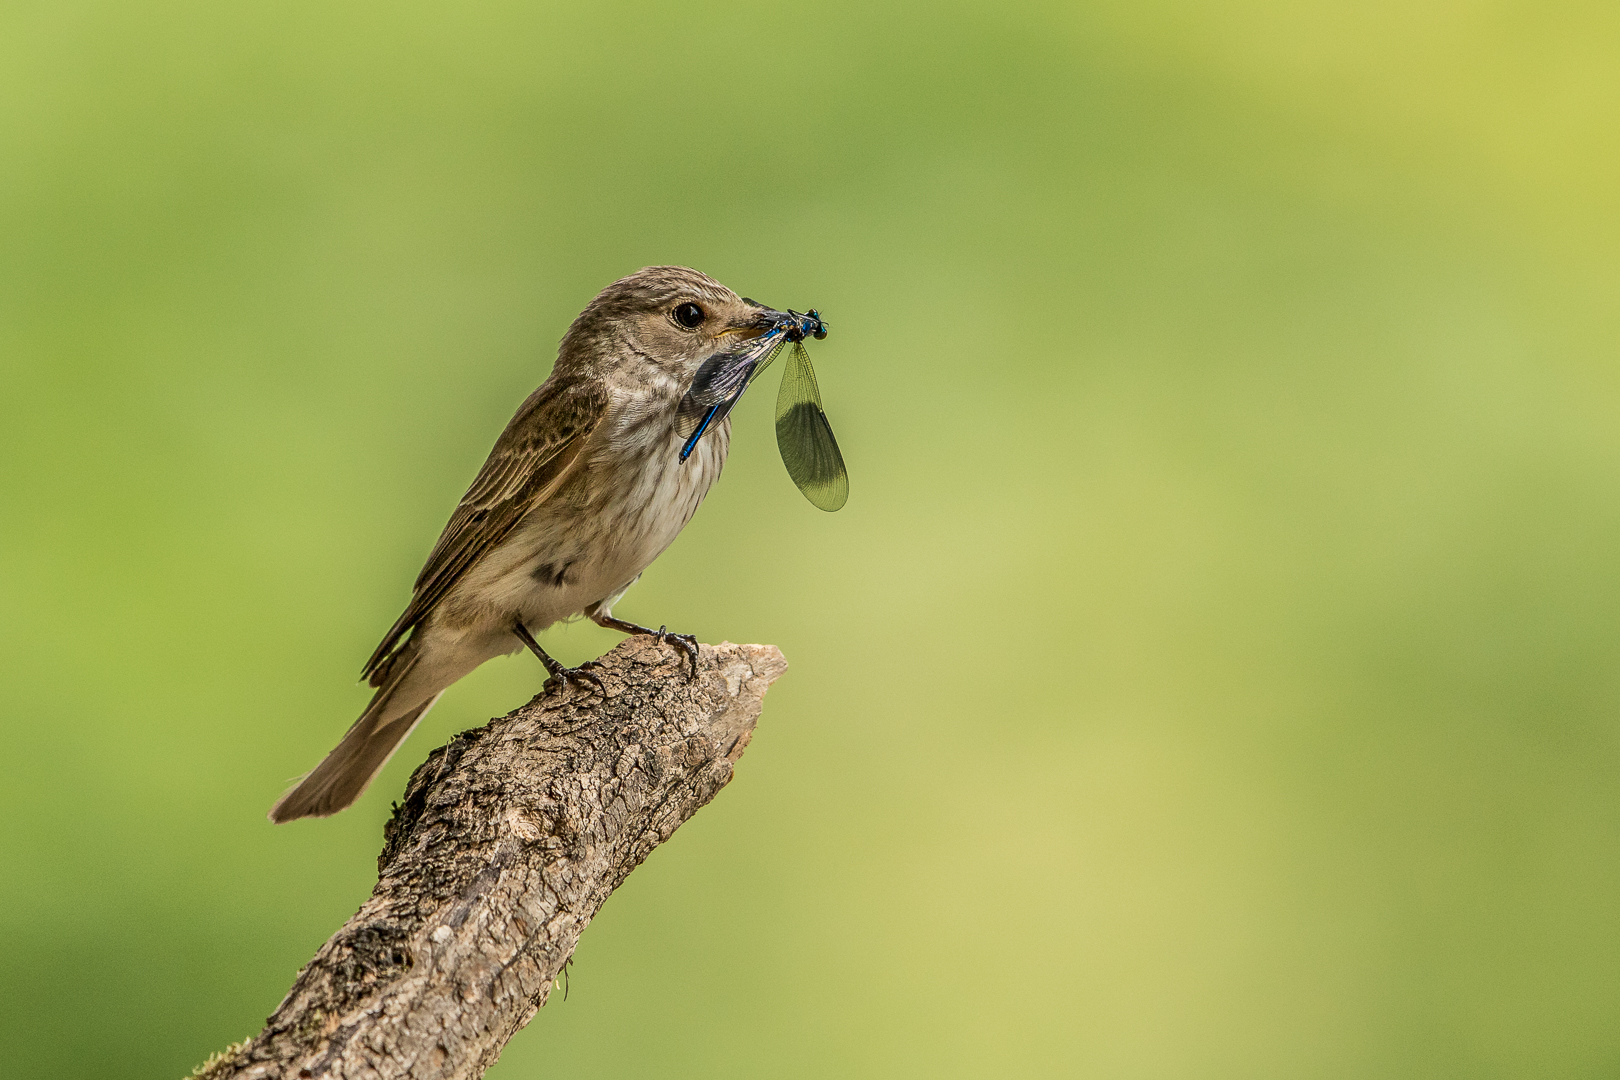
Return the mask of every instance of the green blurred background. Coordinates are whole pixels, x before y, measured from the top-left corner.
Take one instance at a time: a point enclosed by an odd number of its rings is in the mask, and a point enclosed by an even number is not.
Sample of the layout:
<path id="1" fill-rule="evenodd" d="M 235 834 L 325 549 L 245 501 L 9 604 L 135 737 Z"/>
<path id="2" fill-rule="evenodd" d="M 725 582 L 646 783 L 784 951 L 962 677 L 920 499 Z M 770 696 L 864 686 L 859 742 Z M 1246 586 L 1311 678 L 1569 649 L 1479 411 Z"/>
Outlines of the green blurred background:
<path id="1" fill-rule="evenodd" d="M 0 934 L 0 1058 L 13 1076 L 172 1077 L 261 1025 L 298 968 L 369 892 L 388 804 L 430 747 L 529 698 L 543 673 L 525 657 L 493 662 L 451 691 L 358 807 L 334 819 L 272 829 L 265 808 L 335 742 L 367 697 L 354 680 L 458 496 L 518 401 L 545 376 L 565 325 L 602 285 L 649 262 L 689 263 L 772 305 L 821 308 L 834 332 L 812 352 L 853 479 L 843 513 L 812 510 L 782 472 L 770 428 L 775 376 L 740 409 L 726 478 L 618 613 L 717 640 L 776 642 L 791 660 L 733 784 L 626 883 L 582 940 L 570 985 L 510 1045 L 492 1077 L 1594 1077 L 1620 1074 L 1620 308 L 1620 11 L 1613 4 L 1212 2 L 925 4 L 109 3 L 15 0 L 0 10 Z M 571 663 L 605 651 L 617 636 L 575 625 L 542 638 Z"/>

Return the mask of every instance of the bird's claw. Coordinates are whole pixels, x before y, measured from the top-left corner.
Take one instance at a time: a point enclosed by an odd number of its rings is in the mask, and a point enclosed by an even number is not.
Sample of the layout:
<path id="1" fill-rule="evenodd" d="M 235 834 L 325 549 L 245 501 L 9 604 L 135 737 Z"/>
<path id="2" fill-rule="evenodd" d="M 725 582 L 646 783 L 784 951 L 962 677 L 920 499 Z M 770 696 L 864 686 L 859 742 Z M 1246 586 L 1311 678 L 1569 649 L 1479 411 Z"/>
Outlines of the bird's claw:
<path id="1" fill-rule="evenodd" d="M 676 642 L 686 653 L 689 658 L 691 666 L 691 679 L 696 680 L 700 651 L 695 635 L 671 633 L 667 631 L 667 626 L 661 626 L 654 636 L 659 643 L 669 640 Z"/>
<path id="2" fill-rule="evenodd" d="M 585 669 L 593 662 L 573 668 L 561 667 L 551 673 L 551 678 L 547 680 L 557 682 L 560 687 L 566 684 L 588 682 L 594 684 L 595 689 L 605 698 L 606 694 L 605 685 L 599 676 Z"/>
<path id="3" fill-rule="evenodd" d="M 689 658 L 691 666 L 691 679 L 696 680 L 700 653 L 698 642 L 694 635 L 672 633 L 668 631 L 667 626 L 661 626 L 655 631 L 643 625 L 615 618 L 609 615 L 598 614 L 591 617 L 601 626 L 628 634 L 652 636 L 660 645 L 667 640 L 675 641 Z"/>

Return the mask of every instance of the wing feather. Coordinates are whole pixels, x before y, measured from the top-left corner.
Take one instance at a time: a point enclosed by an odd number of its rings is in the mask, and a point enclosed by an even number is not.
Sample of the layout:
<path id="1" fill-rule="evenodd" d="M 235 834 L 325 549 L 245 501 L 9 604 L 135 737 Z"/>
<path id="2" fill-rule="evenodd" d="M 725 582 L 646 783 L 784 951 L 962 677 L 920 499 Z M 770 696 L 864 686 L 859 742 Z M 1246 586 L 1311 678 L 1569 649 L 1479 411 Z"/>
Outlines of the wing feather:
<path id="1" fill-rule="evenodd" d="M 499 439 L 451 517 L 416 580 L 412 600 L 365 665 L 363 675 L 376 684 L 387 675 L 387 662 L 407 633 L 420 624 L 480 557 L 505 538 L 524 516 L 556 493 L 584 460 L 584 447 L 606 413 L 609 395 L 599 383 L 558 387 L 548 381 L 524 403 Z"/>

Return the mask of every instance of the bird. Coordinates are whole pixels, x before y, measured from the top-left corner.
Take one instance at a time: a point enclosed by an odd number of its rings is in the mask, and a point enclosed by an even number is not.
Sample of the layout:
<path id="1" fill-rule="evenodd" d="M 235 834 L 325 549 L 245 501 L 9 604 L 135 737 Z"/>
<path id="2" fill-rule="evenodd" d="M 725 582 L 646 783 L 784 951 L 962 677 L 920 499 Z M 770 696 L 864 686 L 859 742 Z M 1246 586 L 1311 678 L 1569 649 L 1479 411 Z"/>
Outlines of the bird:
<path id="1" fill-rule="evenodd" d="M 489 659 L 529 649 L 561 687 L 594 693 L 602 684 L 586 667 L 567 668 L 545 653 L 533 635 L 558 622 L 582 616 L 625 634 L 650 634 L 686 651 L 696 675 L 697 640 L 614 617 L 613 606 L 688 523 L 720 475 L 730 446 L 730 410 L 757 372 L 784 343 L 827 333 L 818 315 L 771 309 L 688 267 L 651 265 L 610 284 L 589 303 L 564 334 L 551 375 L 519 407 L 449 519 L 414 584 L 412 597 L 363 668 L 375 695 L 332 752 L 275 803 L 267 816 L 276 823 L 335 814 L 354 803 L 446 689 Z"/>

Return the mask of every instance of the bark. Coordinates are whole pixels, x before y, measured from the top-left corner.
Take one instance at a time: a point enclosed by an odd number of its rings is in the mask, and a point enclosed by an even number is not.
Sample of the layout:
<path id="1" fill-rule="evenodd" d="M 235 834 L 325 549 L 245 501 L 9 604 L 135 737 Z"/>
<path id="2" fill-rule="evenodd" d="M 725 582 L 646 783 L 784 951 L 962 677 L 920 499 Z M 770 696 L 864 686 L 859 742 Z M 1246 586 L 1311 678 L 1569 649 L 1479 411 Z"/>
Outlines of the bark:
<path id="1" fill-rule="evenodd" d="M 526 706 L 439 747 L 414 773 L 385 831 L 377 884 L 368 902 L 316 953 L 259 1035 L 212 1058 L 193 1075 L 209 1078 L 476 1078 L 495 1062 L 503 1046 L 544 1004 L 581 933 L 608 896 L 642 860 L 725 785 L 753 732 L 766 689 L 787 667 L 775 646 L 702 645 L 695 681 L 683 650 L 638 635 L 625 640 L 592 669 L 605 683 L 606 697 L 579 685 L 548 689 Z"/>

